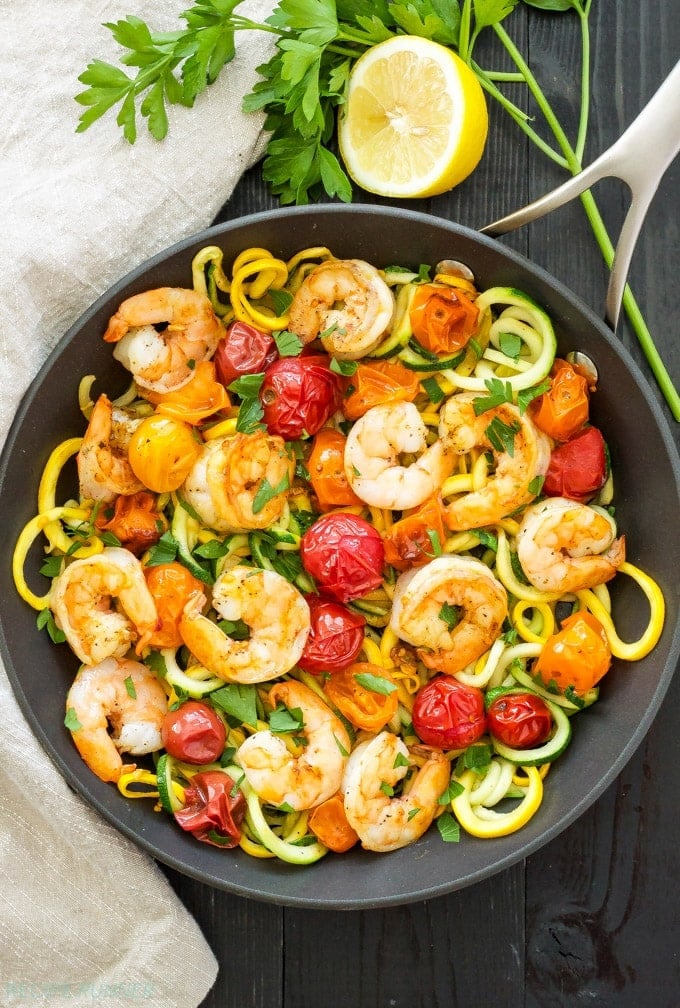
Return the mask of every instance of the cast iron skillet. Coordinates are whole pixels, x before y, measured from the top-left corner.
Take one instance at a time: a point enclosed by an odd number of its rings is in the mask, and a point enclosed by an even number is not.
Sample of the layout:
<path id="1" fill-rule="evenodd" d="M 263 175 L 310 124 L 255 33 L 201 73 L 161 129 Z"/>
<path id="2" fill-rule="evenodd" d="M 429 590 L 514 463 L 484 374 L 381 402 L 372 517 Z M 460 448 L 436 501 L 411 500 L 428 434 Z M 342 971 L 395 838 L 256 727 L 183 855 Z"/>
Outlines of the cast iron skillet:
<path id="1" fill-rule="evenodd" d="M 665 694 L 680 653 L 676 557 L 658 530 L 675 528 L 680 507 L 680 462 L 664 419 L 634 362 L 599 319 L 559 282 L 517 254 L 478 233 L 432 217 L 400 209 L 333 205 L 262 213 L 215 227 L 142 264 L 101 297 L 64 337 L 41 370 L 19 408 L 0 461 L 0 512 L 3 516 L 1 585 L 0 649 L 17 698 L 30 725 L 68 783 L 107 820 L 155 858 L 196 879 L 242 896 L 282 904 L 335 909 L 385 906 L 432 898 L 464 887 L 497 873 L 550 841 L 582 814 L 616 777 L 644 737 Z M 302 868 L 209 847 L 190 838 L 165 814 L 153 813 L 151 802 L 123 799 L 115 788 L 98 780 L 80 759 L 63 724 L 65 694 L 78 664 L 65 645 L 55 647 L 36 629 L 35 614 L 16 594 L 9 569 L 15 537 L 34 513 L 39 478 L 50 450 L 64 438 L 82 434 L 83 422 L 77 406 L 77 382 L 85 372 L 98 376 L 94 392 L 121 393 L 128 379 L 101 338 L 110 314 L 130 294 L 163 285 L 190 286 L 191 257 L 207 243 L 222 246 L 227 264 L 243 248 L 260 245 L 285 258 L 304 247 L 326 243 L 338 257 L 361 257 L 379 266 L 433 264 L 446 257 L 467 262 L 482 289 L 492 285 L 517 286 L 542 304 L 555 322 L 561 352 L 579 348 L 595 360 L 602 381 L 592 403 L 592 419 L 609 441 L 616 478 L 617 517 L 627 536 L 629 559 L 651 573 L 665 592 L 668 608 L 665 630 L 656 650 L 632 669 L 617 662 L 604 682 L 598 704 L 576 717 L 573 743 L 551 771 L 542 808 L 524 830 L 503 839 L 479 840 L 463 835 L 460 844 L 444 844 L 435 828 L 414 845 L 390 854 L 376 855 L 357 850 Z M 613 590 L 616 623 L 625 638 L 634 639 L 642 629 L 645 604 L 627 577 L 619 577 Z M 31 586 L 42 594 L 46 583 L 37 573 Z M 40 567 L 37 547 L 29 571 Z"/>

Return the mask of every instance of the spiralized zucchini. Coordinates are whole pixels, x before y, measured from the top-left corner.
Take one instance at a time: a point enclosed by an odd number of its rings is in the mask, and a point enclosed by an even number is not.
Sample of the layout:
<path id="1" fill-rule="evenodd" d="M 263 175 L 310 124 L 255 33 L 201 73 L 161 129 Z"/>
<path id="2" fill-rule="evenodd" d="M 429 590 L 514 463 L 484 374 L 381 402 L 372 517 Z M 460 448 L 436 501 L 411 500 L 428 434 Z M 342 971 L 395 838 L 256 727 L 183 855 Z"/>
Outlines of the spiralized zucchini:
<path id="1" fill-rule="evenodd" d="M 369 402 L 359 419 L 347 420 L 341 396 L 321 426 L 343 439 L 361 426 L 367 469 L 376 464 L 374 483 L 431 477 L 432 490 L 420 503 L 404 505 L 380 493 L 366 502 L 351 489 L 360 471 L 345 458 L 335 482 L 348 496 L 321 507 L 317 470 L 309 470 L 317 430 L 280 443 L 279 454 L 291 461 L 290 473 L 274 485 L 256 469 L 253 433 L 265 429 L 260 373 L 230 387 L 230 406 L 192 426 L 194 438 L 206 449 L 237 458 L 245 473 L 237 493 L 248 498 L 249 520 L 240 525 L 201 517 L 187 482 L 167 492 L 149 491 L 158 519 L 156 541 L 136 552 L 146 573 L 164 563 L 181 565 L 194 577 L 194 596 L 201 594 L 200 619 L 220 626 L 228 648 L 247 650 L 261 628 L 219 612 L 210 595 L 216 580 L 243 568 L 279 576 L 307 599 L 319 588 L 301 552 L 308 529 L 323 515 L 352 516 L 368 524 L 388 551 L 376 584 L 339 602 L 362 628 L 360 647 L 344 665 L 335 665 L 331 646 L 328 671 L 305 668 L 304 655 L 270 679 L 226 674 L 222 663 L 194 655 L 186 641 L 148 645 L 136 654 L 162 682 L 171 711 L 189 701 L 207 705 L 223 724 L 226 742 L 220 758 L 198 766 L 162 750 L 123 771 L 116 783 L 124 799 L 152 799 L 158 811 L 173 815 L 186 808 L 196 776 L 207 770 L 227 774 L 243 805 L 237 845 L 245 854 L 305 866 L 329 854 L 332 830 L 348 830 L 372 850 L 371 835 L 391 833 L 390 815 L 400 822 L 405 844 L 416 838 L 425 804 L 446 839 L 445 820 L 452 815 L 465 832 L 481 839 L 506 836 L 522 828 L 540 810 L 547 767 L 578 732 L 578 718 L 598 698 L 599 686 L 580 691 L 543 680 L 534 669 L 567 614 L 587 613 L 596 618 L 614 659 L 638 662 L 654 648 L 664 628 L 664 598 L 653 577 L 626 561 L 618 563 L 618 574 L 632 578 L 644 595 L 650 615 L 638 641 L 623 640 L 604 578 L 579 589 L 544 590 L 529 581 L 517 557 L 518 536 L 527 502 L 540 499 L 543 470 L 523 471 L 521 429 L 532 399 L 547 389 L 558 343 L 546 311 L 518 290 L 498 286 L 479 292 L 468 275 L 453 264 L 430 276 L 398 265 L 377 274 L 394 296 L 394 317 L 367 357 L 348 354 L 329 361 L 331 377 L 346 398 L 361 393 L 368 374 Z M 77 559 L 96 558 L 117 542 L 112 500 L 71 499 L 58 504 L 58 486 L 73 476 L 73 459 L 81 452 L 94 406 L 92 375 L 83 378 L 78 394 L 84 429 L 53 448 L 41 477 L 35 514 L 19 536 L 12 561 L 16 591 L 40 614 L 38 624 L 60 630 L 53 585 L 40 594 L 28 586 L 34 578 L 32 547 L 41 537 L 47 557 L 46 578 L 55 579 Z M 225 332 L 234 319 L 273 337 L 281 361 L 301 355 L 302 341 L 288 331 L 292 313 L 319 264 L 337 261 L 326 246 L 304 249 L 286 261 L 264 248 L 247 248 L 229 265 L 218 246 L 207 246 L 193 258 L 192 287 L 208 299 Z M 258 790 L 241 754 L 251 738 L 277 739 L 272 775 L 293 764 L 297 774 L 322 773 L 325 758 L 310 743 L 311 720 L 278 704 L 272 683 L 297 684 L 313 709 L 324 708 L 336 728 L 334 746 L 351 765 L 367 741 L 394 736 L 400 756 L 385 777 L 361 781 L 372 797 L 360 802 L 347 768 L 340 789 L 348 822 L 312 828 L 324 816 L 270 800 Z M 414 727 L 414 714 L 422 689 L 442 672 L 486 699 L 529 693 L 552 713 L 550 738 L 517 750 L 483 731 L 472 745 L 440 747 L 439 764 Z M 488 640 L 482 638 L 481 601 L 466 608 L 455 593 L 438 597 L 439 613 L 410 616 L 426 626 L 446 620 L 451 642 L 443 653 L 407 633 L 397 617 L 408 571 L 436 571 L 441 557 L 475 561 L 507 599 L 507 614 Z M 459 347 L 433 351 L 414 338 L 411 313 L 419 287 L 426 282 L 446 293 L 445 303 L 465 302 L 475 327 Z M 385 433 L 362 419 L 371 408 L 404 401 L 397 374 L 417 374 L 413 403 L 423 432 L 421 445 L 395 442 L 386 464 L 378 446 Z M 419 468 L 419 457 L 447 443 L 446 403 L 460 393 L 475 393 L 474 414 L 486 429 L 451 460 L 446 447 L 438 469 Z M 492 520 L 450 529 L 447 518 L 455 502 L 489 498 L 506 464 L 523 484 L 516 508 L 508 506 Z M 304 350 L 328 359 L 327 340 L 370 308 L 371 286 L 356 295 L 331 288 L 325 307 L 334 321 Z M 159 403 L 134 382 L 116 402 L 134 421 L 151 415 Z M 481 640 L 475 656 L 454 666 L 455 632 L 460 623 Z M 599 496 L 593 493 L 589 508 L 607 516 L 616 476 L 610 472 Z M 326 687 L 346 665 L 362 670 L 347 681 L 346 697 Z M 261 528 L 256 515 L 279 495 L 283 500 L 274 520 Z M 428 525 L 405 527 L 428 501 L 435 509 Z M 234 514 L 235 482 L 224 490 Z M 423 783 L 429 773 L 439 782 L 431 794 Z M 71 717 L 67 724 L 73 733 L 86 730 Z M 352 549 L 361 564 L 364 550 L 358 541 Z M 449 786 L 440 781 L 442 752 Z"/>

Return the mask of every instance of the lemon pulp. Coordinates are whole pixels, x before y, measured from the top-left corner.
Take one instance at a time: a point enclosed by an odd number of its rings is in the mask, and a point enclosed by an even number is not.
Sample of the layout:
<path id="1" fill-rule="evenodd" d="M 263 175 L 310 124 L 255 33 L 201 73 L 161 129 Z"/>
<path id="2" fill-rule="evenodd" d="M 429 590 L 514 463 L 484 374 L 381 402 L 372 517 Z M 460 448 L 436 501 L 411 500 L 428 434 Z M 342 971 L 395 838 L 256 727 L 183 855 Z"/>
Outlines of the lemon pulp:
<path id="1" fill-rule="evenodd" d="M 338 125 L 340 151 L 349 175 L 360 186 L 370 192 L 389 197 L 421 197 L 439 194 L 462 182 L 476 167 L 484 151 L 488 128 L 488 118 L 485 97 L 475 74 L 455 53 L 440 44 L 415 36 L 397 36 L 366 50 L 351 70 L 345 106 L 341 109 Z"/>

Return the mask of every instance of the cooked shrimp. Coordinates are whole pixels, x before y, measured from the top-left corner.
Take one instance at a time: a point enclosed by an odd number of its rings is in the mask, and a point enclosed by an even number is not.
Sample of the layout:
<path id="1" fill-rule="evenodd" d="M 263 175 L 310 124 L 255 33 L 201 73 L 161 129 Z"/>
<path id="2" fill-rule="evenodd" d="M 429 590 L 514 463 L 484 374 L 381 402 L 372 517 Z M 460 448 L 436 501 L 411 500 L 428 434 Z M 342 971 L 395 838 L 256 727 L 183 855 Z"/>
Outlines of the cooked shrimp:
<path id="1" fill-rule="evenodd" d="M 440 440 L 429 446 L 426 439 L 427 428 L 416 406 L 409 402 L 399 402 L 394 404 L 374 406 L 355 422 L 347 437 L 344 456 L 345 472 L 352 489 L 361 500 L 372 506 L 401 510 L 416 507 L 437 491 L 451 471 L 454 463 Z M 411 464 L 400 464 L 400 457 L 404 454 L 419 455 Z"/>
<path id="2" fill-rule="evenodd" d="M 131 434 L 141 420 L 132 419 L 124 410 L 114 408 L 106 395 L 102 393 L 94 406 L 77 460 L 81 499 L 87 499 L 109 503 L 119 495 L 131 495 L 144 489 L 144 485 L 137 479 L 129 463 L 127 449 Z"/>
<path id="3" fill-rule="evenodd" d="M 612 579 L 625 559 L 625 537 L 616 538 L 616 527 L 612 518 L 604 511 L 564 498 L 555 497 L 543 500 L 530 506 L 524 513 L 517 537 L 518 558 L 527 577 L 533 585 L 543 591 L 571 593 L 594 586 Z"/>
<path id="4" fill-rule="evenodd" d="M 286 504 L 295 469 L 294 457 L 287 450 L 283 439 L 263 431 L 250 434 L 238 433 L 232 437 L 219 438 L 206 442 L 196 463 L 186 479 L 183 489 L 183 496 L 196 511 L 205 525 L 219 532 L 236 532 L 269 527 L 279 519 Z M 268 487 L 271 491 L 263 495 L 262 491 Z"/>
<path id="5" fill-rule="evenodd" d="M 180 633 L 186 645 L 201 664 L 227 682 L 258 683 L 274 679 L 288 672 L 299 661 L 310 630 L 310 611 L 307 603 L 298 590 L 277 572 L 243 566 L 224 571 L 217 579 L 212 590 L 212 606 L 224 620 L 245 622 L 249 630 L 248 640 L 235 640 L 225 634 L 217 624 L 203 614 L 207 599 L 201 592 L 196 593 L 185 606 L 180 623 Z"/>
<path id="6" fill-rule="evenodd" d="M 200 292 L 190 289 L 164 287 L 134 295 L 124 301 L 110 320 L 103 339 L 118 344 L 112 355 L 129 370 L 140 387 L 163 393 L 180 388 L 191 379 L 195 364 L 211 358 L 224 331 L 222 324 L 216 315 L 208 298 Z M 154 327 L 165 326 L 160 330 Z"/>
<path id="7" fill-rule="evenodd" d="M 387 731 L 358 744 L 350 754 L 343 780 L 344 804 L 348 821 L 358 835 L 365 849 L 377 852 L 388 852 L 405 846 L 418 840 L 430 826 L 438 808 L 438 801 L 448 785 L 450 777 L 450 764 L 440 750 L 420 747 L 428 756 L 418 771 L 408 793 L 398 797 L 389 797 L 389 790 L 396 787 L 408 772 L 409 750 L 401 738 Z"/>
<path id="8" fill-rule="evenodd" d="M 486 565 L 474 558 L 454 556 L 439 556 L 421 568 L 403 573 L 396 582 L 390 625 L 396 635 L 417 648 L 419 657 L 427 667 L 452 674 L 461 670 L 489 650 L 499 633 L 507 613 L 507 592 Z"/>
<path id="9" fill-rule="evenodd" d="M 289 314 L 289 329 L 297 334 L 305 344 L 319 337 L 327 352 L 339 359 L 354 360 L 369 354 L 380 344 L 392 321 L 395 304 L 392 292 L 376 268 L 361 260 L 328 260 L 316 267 L 307 275 L 294 297 Z"/>
<path id="10" fill-rule="evenodd" d="M 450 502 L 445 509 L 445 520 L 451 531 L 460 531 L 495 523 L 518 508 L 533 501 L 538 488 L 537 478 L 546 474 L 550 459 L 551 443 L 547 436 L 537 428 L 529 417 L 512 404 L 503 403 L 476 416 L 473 404 L 479 395 L 473 392 L 454 395 L 441 408 L 439 433 L 447 452 L 459 455 L 466 454 L 477 447 L 494 453 L 495 470 L 481 489 L 469 492 Z M 490 440 L 494 429 L 504 436 L 511 435 L 511 451 L 497 449 Z"/>
<path id="11" fill-rule="evenodd" d="M 302 712 L 303 725 L 299 732 L 305 737 L 304 751 L 298 756 L 293 755 L 282 738 L 268 730 L 261 730 L 246 739 L 238 749 L 236 760 L 242 767 L 249 783 L 262 801 L 275 806 L 287 805 L 296 812 L 318 806 L 339 790 L 351 745 L 349 736 L 342 722 L 313 691 L 301 683 L 292 680 L 275 684 L 269 692 L 269 701 L 274 709 L 279 703 Z"/>
<path id="12" fill-rule="evenodd" d="M 71 711 L 79 726 L 70 728 L 75 745 L 86 764 L 101 780 L 116 782 L 125 768 L 120 753 L 142 755 L 162 749 L 161 727 L 167 708 L 167 697 L 158 679 L 146 666 L 136 661 L 108 658 L 98 664 L 81 667 L 67 695 L 66 704 L 67 711 Z"/>
<path id="13" fill-rule="evenodd" d="M 106 547 L 100 553 L 73 561 L 54 579 L 50 593 L 50 605 L 57 625 L 64 633 L 71 649 L 84 664 L 97 664 L 110 657 L 123 658 L 132 645 L 140 652 L 151 635 L 160 625 L 154 600 L 148 588 L 140 561 L 126 549 L 119 547 Z M 113 609 L 110 601 L 115 598 L 119 608 Z"/>

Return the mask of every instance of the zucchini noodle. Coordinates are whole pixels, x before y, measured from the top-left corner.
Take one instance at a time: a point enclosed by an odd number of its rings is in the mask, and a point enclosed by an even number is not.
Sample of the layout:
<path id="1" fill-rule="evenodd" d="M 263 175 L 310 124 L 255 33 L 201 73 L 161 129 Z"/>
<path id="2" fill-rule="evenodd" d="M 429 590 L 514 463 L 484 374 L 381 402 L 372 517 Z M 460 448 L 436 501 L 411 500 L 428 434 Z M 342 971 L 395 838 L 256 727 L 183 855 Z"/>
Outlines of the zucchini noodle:
<path id="1" fill-rule="evenodd" d="M 122 766 L 112 775 L 123 800 L 148 799 L 201 841 L 302 867 L 356 845 L 384 852 L 412 843 L 435 822 L 444 838 L 447 815 L 472 837 L 499 838 L 521 829 L 540 810 L 547 770 L 578 734 L 578 720 L 597 699 L 611 660 L 639 661 L 654 649 L 664 628 L 664 594 L 651 576 L 626 560 L 608 505 L 615 499 L 615 473 L 603 472 L 599 487 L 559 527 L 555 544 L 541 524 L 557 498 L 544 483 L 548 462 L 523 461 L 522 438 L 533 437 L 548 457 L 557 444 L 539 425 L 531 402 L 549 391 L 558 343 L 544 309 L 516 289 L 495 287 L 479 292 L 468 271 L 446 262 L 433 271 L 394 266 L 351 272 L 353 289 L 335 287 L 333 252 L 320 244 L 283 259 L 262 247 L 246 248 L 228 265 L 219 246 L 203 247 L 191 262 L 192 298 L 207 299 L 206 316 L 220 337 L 203 362 L 188 358 L 189 380 L 166 392 L 149 392 L 133 372 L 124 393 L 109 398 L 130 422 L 128 432 L 96 442 L 145 489 L 123 496 L 103 479 L 100 501 L 80 495 L 60 503 L 60 487 L 76 477 L 74 459 L 93 442 L 94 374 L 80 379 L 77 399 L 87 429 L 53 447 L 40 479 L 36 510 L 17 540 L 11 565 L 16 589 L 54 638 L 55 626 L 84 663 L 77 681 L 129 663 L 141 678 L 127 677 L 118 705 L 136 714 L 149 681 L 162 705 L 147 715 L 160 738 L 124 765 L 111 737 L 91 739 L 74 687 L 68 692 L 66 725 L 85 761 L 97 772 L 88 751 L 108 745 Z M 648 602 L 648 620 L 637 641 L 623 641 L 610 588 L 621 574 L 634 580 Z M 51 589 L 39 596 L 27 584 L 29 555 L 41 536 Z M 494 502 L 501 478 L 510 479 L 518 497 L 461 522 L 458 503 Z M 454 407 L 469 409 L 470 445 L 455 453 L 448 404 L 463 390 Z M 524 703 L 534 719 L 526 739 L 499 719 Z M 304 338 L 287 328 L 307 304 L 316 328 Z M 183 325 L 169 324 L 158 335 L 182 354 Z M 603 524 L 605 546 L 584 546 L 590 521 Z M 371 311 L 393 305 L 364 349 Z M 319 264 L 330 290 L 306 297 Z M 236 345 L 234 321 L 247 324 L 253 343 Z M 170 427 L 140 439 L 145 424 L 161 417 Z M 457 696 L 478 704 L 476 717 L 456 711 Z M 211 381 L 229 385 L 229 397 L 210 398 Z M 227 404 L 206 418 L 203 400 Z M 91 644 L 104 649 L 101 663 L 89 658 Z M 595 572 L 573 580 L 580 563 Z M 126 717 L 104 708 L 103 718 Z M 110 649 L 103 627 L 113 626 Z M 560 787 L 557 773 L 545 786 Z"/>

